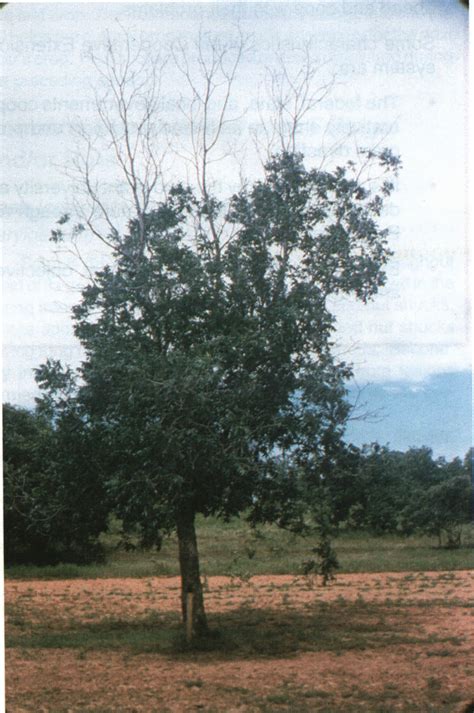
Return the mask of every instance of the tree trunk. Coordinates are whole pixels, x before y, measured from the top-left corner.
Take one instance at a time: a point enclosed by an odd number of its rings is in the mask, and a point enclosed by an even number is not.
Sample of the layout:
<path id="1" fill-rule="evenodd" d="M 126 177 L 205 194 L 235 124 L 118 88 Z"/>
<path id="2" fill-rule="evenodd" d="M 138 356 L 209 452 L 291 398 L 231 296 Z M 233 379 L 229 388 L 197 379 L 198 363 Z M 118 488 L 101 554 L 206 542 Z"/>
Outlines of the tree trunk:
<path id="1" fill-rule="evenodd" d="M 183 624 L 187 632 L 191 631 L 193 636 L 206 633 L 208 629 L 204 605 L 202 586 L 200 578 L 199 561 L 195 528 L 195 514 L 190 511 L 182 511 L 177 518 L 177 531 L 179 550 L 179 557 L 181 577 L 181 597 Z M 191 606 L 192 623 L 188 621 L 188 605 Z"/>

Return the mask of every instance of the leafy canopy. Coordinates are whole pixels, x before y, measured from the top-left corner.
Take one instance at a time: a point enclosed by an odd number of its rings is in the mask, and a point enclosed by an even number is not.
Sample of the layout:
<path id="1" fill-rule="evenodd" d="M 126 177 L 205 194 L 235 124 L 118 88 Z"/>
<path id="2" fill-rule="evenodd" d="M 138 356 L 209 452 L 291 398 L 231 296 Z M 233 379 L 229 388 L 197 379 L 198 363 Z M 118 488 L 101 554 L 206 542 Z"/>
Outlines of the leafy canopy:
<path id="1" fill-rule="evenodd" d="M 336 360 L 332 352 L 335 318 L 328 305 L 328 297 L 343 293 L 367 302 L 385 282 L 384 266 L 390 256 L 386 231 L 377 224 L 384 200 L 394 187 L 389 179 L 401 163 L 389 150 L 367 153 L 367 163 L 375 166 L 381 178 L 363 182 L 354 163 L 328 171 L 306 169 L 301 155 L 286 153 L 273 157 L 266 167 L 265 176 L 224 203 L 208 196 L 203 201 L 181 183 L 170 189 L 165 199 L 139 221 L 130 221 L 126 236 L 110 235 L 114 248 L 113 262 L 97 272 L 74 310 L 75 332 L 86 352 L 74 398 L 82 419 L 100 441 L 108 492 L 126 529 L 139 528 L 144 544 L 159 543 L 160 536 L 174 527 L 177 513 L 183 510 L 229 517 L 247 508 L 252 520 L 275 520 L 286 527 L 301 519 L 301 496 L 309 482 L 317 487 L 324 469 L 338 447 L 349 408 L 345 400 L 345 382 L 351 375 L 350 365 Z M 44 366 L 42 384 L 48 394 L 54 374 Z"/>

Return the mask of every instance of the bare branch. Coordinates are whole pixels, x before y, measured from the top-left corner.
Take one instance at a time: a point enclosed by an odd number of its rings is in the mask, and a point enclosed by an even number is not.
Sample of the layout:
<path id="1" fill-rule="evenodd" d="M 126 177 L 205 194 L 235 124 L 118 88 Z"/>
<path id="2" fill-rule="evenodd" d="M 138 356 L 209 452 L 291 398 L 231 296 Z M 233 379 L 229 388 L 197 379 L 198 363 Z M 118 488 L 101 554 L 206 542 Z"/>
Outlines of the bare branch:
<path id="1" fill-rule="evenodd" d="M 270 112 L 263 105 L 261 96 L 258 102 L 258 111 L 260 119 L 260 128 L 254 132 L 254 141 L 258 152 L 264 163 L 276 151 L 295 152 L 297 148 L 297 138 L 305 118 L 318 104 L 322 102 L 335 86 L 336 80 L 334 75 L 325 81 L 318 83 L 318 79 L 327 63 L 317 63 L 312 59 L 310 43 L 307 43 L 298 56 L 295 69 L 290 70 L 288 59 L 284 57 L 281 50 L 277 51 L 275 66 L 267 67 L 264 88 L 265 104 L 269 106 Z"/>
<path id="2" fill-rule="evenodd" d="M 387 415 L 384 408 L 378 408 L 370 410 L 367 410 L 367 402 L 362 401 L 363 393 L 370 384 L 368 383 L 361 388 L 355 381 L 354 383 L 356 392 L 354 400 L 350 405 L 350 414 L 347 420 L 350 421 L 364 421 L 370 423 L 379 423 L 386 419 Z"/>
<path id="3" fill-rule="evenodd" d="M 114 41 L 108 34 L 104 51 L 99 54 L 91 53 L 91 60 L 102 81 L 102 87 L 95 95 L 96 109 L 106 138 L 105 155 L 101 152 L 102 172 L 104 168 L 104 158 L 111 159 L 128 189 L 139 232 L 141 249 L 145 248 L 144 216 L 150 208 L 152 198 L 163 182 L 162 169 L 170 142 L 164 137 L 164 122 L 160 116 L 162 75 L 168 59 L 159 54 L 153 55 L 146 51 L 141 41 L 134 42 L 126 30 L 119 25 L 122 35 L 120 42 Z M 82 182 L 91 207 L 86 223 L 93 235 L 117 249 L 117 239 L 111 243 L 96 224 L 97 215 L 104 220 L 114 238 L 118 238 L 119 233 L 111 217 L 113 211 L 101 196 L 98 181 L 93 178 L 94 173 L 90 164 L 91 142 L 87 132 L 82 132 L 86 147 L 86 158 L 82 161 L 76 161 L 75 168 Z M 81 154 L 84 158 L 84 147 Z"/>
<path id="4" fill-rule="evenodd" d="M 191 163 L 200 195 L 206 208 L 207 223 L 212 237 L 212 244 L 215 256 L 219 261 L 222 247 L 219 241 L 225 228 L 225 218 L 219 226 L 216 222 L 215 211 L 211 201 L 211 182 L 209 171 L 211 165 L 220 162 L 231 154 L 229 150 L 219 148 L 219 154 L 214 153 L 219 146 L 226 126 L 242 118 L 245 112 L 229 117 L 229 106 L 236 75 L 243 56 L 248 47 L 248 41 L 238 28 L 238 36 L 235 43 L 223 43 L 211 36 L 200 32 L 198 40 L 193 46 L 192 55 L 182 42 L 175 43 L 172 50 L 174 62 L 178 70 L 185 80 L 189 93 L 188 99 L 182 94 L 179 103 L 179 109 L 189 125 L 190 148 L 179 151 L 179 155 Z"/>

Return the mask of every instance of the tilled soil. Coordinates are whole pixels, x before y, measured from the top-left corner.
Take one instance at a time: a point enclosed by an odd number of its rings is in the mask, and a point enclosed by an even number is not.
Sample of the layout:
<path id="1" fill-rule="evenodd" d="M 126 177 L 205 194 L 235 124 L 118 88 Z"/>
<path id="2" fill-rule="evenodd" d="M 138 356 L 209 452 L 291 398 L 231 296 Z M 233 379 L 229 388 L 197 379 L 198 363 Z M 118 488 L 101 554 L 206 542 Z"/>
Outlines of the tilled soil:
<path id="1" fill-rule="evenodd" d="M 10 581 L 5 584 L 6 628 L 6 687 L 7 711 L 63 712 L 70 711 L 123 712 L 144 711 L 170 713 L 193 711 L 243 713 L 278 711 L 338 711 L 458 712 L 474 695 L 474 575 L 473 571 L 342 575 L 326 588 L 310 577 L 261 576 L 245 581 L 214 576 L 205 581 L 207 610 L 211 627 L 224 628 L 230 642 L 205 651 L 184 651 L 173 645 L 152 647 L 154 636 L 162 642 L 167 630 L 177 636 L 180 604 L 178 578 L 110 579 L 48 581 Z"/>

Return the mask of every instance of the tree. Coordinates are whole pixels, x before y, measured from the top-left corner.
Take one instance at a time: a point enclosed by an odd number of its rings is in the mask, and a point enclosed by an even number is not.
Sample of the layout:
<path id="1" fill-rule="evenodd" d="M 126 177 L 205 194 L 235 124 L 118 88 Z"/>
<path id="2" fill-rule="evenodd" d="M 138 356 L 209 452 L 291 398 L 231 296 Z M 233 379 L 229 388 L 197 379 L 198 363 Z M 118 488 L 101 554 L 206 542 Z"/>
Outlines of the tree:
<path id="1" fill-rule="evenodd" d="M 463 463 L 465 473 L 468 478 L 471 485 L 470 514 L 470 518 L 471 522 L 474 522 L 474 449 L 472 446 L 466 454 Z"/>
<path id="2" fill-rule="evenodd" d="M 413 480 L 410 492 L 410 496 L 400 514 L 400 529 L 407 534 L 414 532 L 419 532 L 437 537 L 440 546 L 445 535 L 447 548 L 456 548 L 460 546 L 463 525 L 467 524 L 472 516 L 471 510 L 472 486 L 469 473 L 466 467 L 469 456 L 468 452 L 464 464 L 457 458 L 450 462 L 446 462 L 443 458 L 432 461 L 435 471 L 427 485 Z"/>
<path id="3" fill-rule="evenodd" d="M 4 501 L 5 559 L 7 564 L 55 564 L 59 562 L 87 562 L 102 556 L 98 536 L 106 529 L 108 508 L 101 480 L 93 463 L 82 428 L 71 416 L 51 422 L 45 413 L 37 413 L 5 404 L 3 408 L 4 442 Z"/>
<path id="4" fill-rule="evenodd" d="M 346 526 L 357 529 L 363 529 L 378 535 L 388 532 L 396 532 L 400 513 L 410 496 L 411 491 L 407 482 L 406 461 L 406 454 L 391 450 L 386 446 L 382 446 L 377 443 L 364 446 L 360 449 L 350 444 L 345 447 L 338 456 L 328 485 L 335 515 L 338 522 L 344 522 Z"/>
<path id="5" fill-rule="evenodd" d="M 467 454 L 463 464 L 457 457 L 448 463 L 444 458 L 434 459 L 431 448 L 411 448 L 405 452 L 391 450 L 386 446 L 373 444 L 359 449 L 349 445 L 341 450 L 334 464 L 331 477 L 328 481 L 328 489 L 334 515 L 337 522 L 343 522 L 350 527 L 367 530 L 375 534 L 393 532 L 408 535 L 419 532 L 437 536 L 441 545 L 443 534 L 447 540 L 447 547 L 460 546 L 462 525 L 469 521 L 470 499 L 472 492 L 469 483 L 471 454 Z"/>
<path id="6" fill-rule="evenodd" d="M 112 249 L 110 262 L 92 276 L 73 312 L 75 331 L 85 350 L 77 387 L 69 399 L 80 418 L 100 441 L 107 492 L 125 530 L 139 531 L 143 545 L 159 544 L 164 534 L 177 531 L 181 571 L 183 620 L 191 619 L 195 635 L 207 629 L 195 529 L 195 514 L 230 517 L 246 510 L 251 522 L 273 521 L 285 527 L 304 528 L 304 493 L 318 490 L 338 447 L 349 408 L 345 400 L 345 381 L 352 375 L 350 366 L 335 359 L 332 352 L 335 319 L 328 302 L 336 294 L 350 294 L 366 303 L 385 282 L 384 266 L 388 259 L 387 231 L 378 224 L 384 198 L 392 192 L 391 174 L 396 173 L 401 161 L 387 149 L 359 152 L 363 166 L 351 161 L 332 170 L 306 169 L 301 154 L 284 150 L 268 159 L 263 177 L 226 198 L 214 194 L 209 176 L 211 156 L 225 125 L 231 88 L 242 47 L 242 40 L 233 48 L 210 43 L 208 57 L 200 43 L 197 64 L 204 87 L 192 75 L 187 53 L 176 50 L 177 64 L 192 91 L 189 117 L 195 188 L 180 181 L 168 186 L 161 200 L 135 203 L 135 215 L 121 234 L 98 203 L 87 169 L 84 174 L 92 203 L 101 210 L 110 233 L 99 233 L 89 216 L 87 224 Z M 125 150 L 118 159 L 134 195 L 138 168 L 125 134 Z M 133 63 L 129 59 L 116 97 L 123 128 L 129 126 L 129 102 L 124 93 Z M 41 384 L 47 395 L 54 380 L 53 370 L 43 367 Z M 221 88 L 218 117 L 212 120 L 210 99 Z M 111 45 L 107 53 L 112 87 L 117 80 L 110 68 L 117 66 Z M 293 145 L 299 114 L 291 117 Z M 57 230 L 53 240 L 62 242 L 62 232 Z M 155 155 L 145 140 L 147 155 Z"/>

